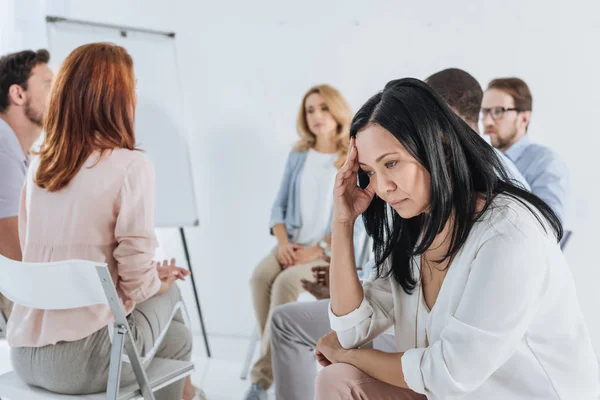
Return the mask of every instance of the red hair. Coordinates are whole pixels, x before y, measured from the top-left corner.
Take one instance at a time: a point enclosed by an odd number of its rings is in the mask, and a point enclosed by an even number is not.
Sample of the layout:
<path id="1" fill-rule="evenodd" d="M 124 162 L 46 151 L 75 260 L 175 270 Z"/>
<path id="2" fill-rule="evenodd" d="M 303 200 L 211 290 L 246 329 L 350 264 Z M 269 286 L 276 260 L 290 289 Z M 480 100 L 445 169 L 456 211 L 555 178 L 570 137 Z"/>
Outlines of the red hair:
<path id="1" fill-rule="evenodd" d="M 134 113 L 136 103 L 134 70 L 132 58 L 123 47 L 108 43 L 93 43 L 79 47 L 69 54 L 58 71 L 51 93 L 44 121 L 45 139 L 39 152 L 40 162 L 35 181 L 37 185 L 50 191 L 57 191 L 65 187 L 78 172 L 90 155 L 95 151 L 104 151 L 120 148 L 135 150 Z"/>

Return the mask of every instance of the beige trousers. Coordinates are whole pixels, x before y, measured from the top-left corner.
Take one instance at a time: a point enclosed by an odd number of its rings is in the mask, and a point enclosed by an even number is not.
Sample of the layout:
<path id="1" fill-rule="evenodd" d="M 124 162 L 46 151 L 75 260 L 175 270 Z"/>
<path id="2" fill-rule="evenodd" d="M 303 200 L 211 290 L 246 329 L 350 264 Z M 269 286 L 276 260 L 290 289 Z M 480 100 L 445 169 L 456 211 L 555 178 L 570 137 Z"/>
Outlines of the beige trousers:
<path id="1" fill-rule="evenodd" d="M 427 400 L 426 396 L 417 393 L 409 389 L 400 388 L 380 381 L 366 374 L 359 369 L 351 365 L 342 363 L 337 363 L 324 368 L 317 377 L 316 384 L 316 391 L 315 400 L 423 400 Z"/>
<path id="2" fill-rule="evenodd" d="M 261 336 L 261 356 L 254 365 L 251 372 L 252 383 L 256 383 L 267 389 L 273 384 L 271 353 L 270 326 L 271 312 L 276 306 L 296 301 L 303 290 L 300 279 L 313 280 L 312 267 L 321 266 L 329 265 L 323 260 L 318 260 L 306 264 L 298 265 L 284 269 L 277 259 L 274 252 L 264 258 L 255 269 L 250 282 L 254 308 Z"/>

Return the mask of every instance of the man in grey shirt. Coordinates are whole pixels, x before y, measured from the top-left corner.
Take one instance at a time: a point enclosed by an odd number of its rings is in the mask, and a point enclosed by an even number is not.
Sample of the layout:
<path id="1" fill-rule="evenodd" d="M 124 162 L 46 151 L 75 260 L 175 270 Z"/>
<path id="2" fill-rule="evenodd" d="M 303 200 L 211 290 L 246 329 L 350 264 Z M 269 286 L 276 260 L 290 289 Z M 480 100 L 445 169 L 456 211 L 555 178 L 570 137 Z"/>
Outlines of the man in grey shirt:
<path id="1" fill-rule="evenodd" d="M 26 177 L 29 151 L 41 134 L 48 95 L 52 83 L 53 75 L 47 64 L 50 57 L 48 51 L 44 50 L 33 51 L 27 50 L 6 55 L 0 58 L 0 250 L 0 254 L 8 258 L 20 261 L 22 257 L 18 232 L 18 218 L 20 193 Z M 3 317 L 8 317 L 12 306 L 0 293 L 0 329 Z"/>

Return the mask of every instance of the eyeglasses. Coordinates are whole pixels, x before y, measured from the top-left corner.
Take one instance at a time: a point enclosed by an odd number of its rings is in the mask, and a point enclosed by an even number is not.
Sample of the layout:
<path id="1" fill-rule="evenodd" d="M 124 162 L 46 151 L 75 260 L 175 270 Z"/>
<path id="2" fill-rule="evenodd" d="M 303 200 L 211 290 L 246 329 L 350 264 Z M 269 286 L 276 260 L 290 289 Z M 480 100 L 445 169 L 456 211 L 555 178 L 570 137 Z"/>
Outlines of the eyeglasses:
<path id="1" fill-rule="evenodd" d="M 480 120 L 484 120 L 487 114 L 489 113 L 494 121 L 496 121 L 501 120 L 504 116 L 505 113 L 509 111 L 515 111 L 520 112 L 521 110 L 517 108 L 493 107 L 495 108 L 481 108 L 480 113 Z"/>

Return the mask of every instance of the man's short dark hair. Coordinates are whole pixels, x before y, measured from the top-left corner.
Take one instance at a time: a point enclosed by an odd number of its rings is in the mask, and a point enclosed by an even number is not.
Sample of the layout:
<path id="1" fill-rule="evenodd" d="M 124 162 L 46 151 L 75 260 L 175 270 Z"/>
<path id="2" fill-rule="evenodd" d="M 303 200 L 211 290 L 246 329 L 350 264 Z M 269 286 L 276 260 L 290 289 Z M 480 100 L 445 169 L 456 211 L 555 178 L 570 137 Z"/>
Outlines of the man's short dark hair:
<path id="1" fill-rule="evenodd" d="M 498 78 L 491 81 L 488 86 L 488 90 L 493 89 L 502 91 L 513 97 L 515 107 L 520 111 L 532 111 L 532 94 L 527 84 L 519 78 L 513 77 L 509 78 Z"/>
<path id="2" fill-rule="evenodd" d="M 462 117 L 471 122 L 478 122 L 481 105 L 483 97 L 483 92 L 482 88 L 475 78 L 465 71 L 455 68 L 449 68 L 434 74 L 426 79 L 426 83 L 442 96 L 443 99 Z"/>
<path id="3" fill-rule="evenodd" d="M 9 89 L 12 85 L 17 84 L 27 91 L 27 84 L 33 68 L 40 64 L 47 64 L 50 59 L 50 54 L 46 49 L 41 49 L 37 51 L 27 50 L 10 54 L 0 57 L 0 112 L 5 112 L 9 106 Z"/>

